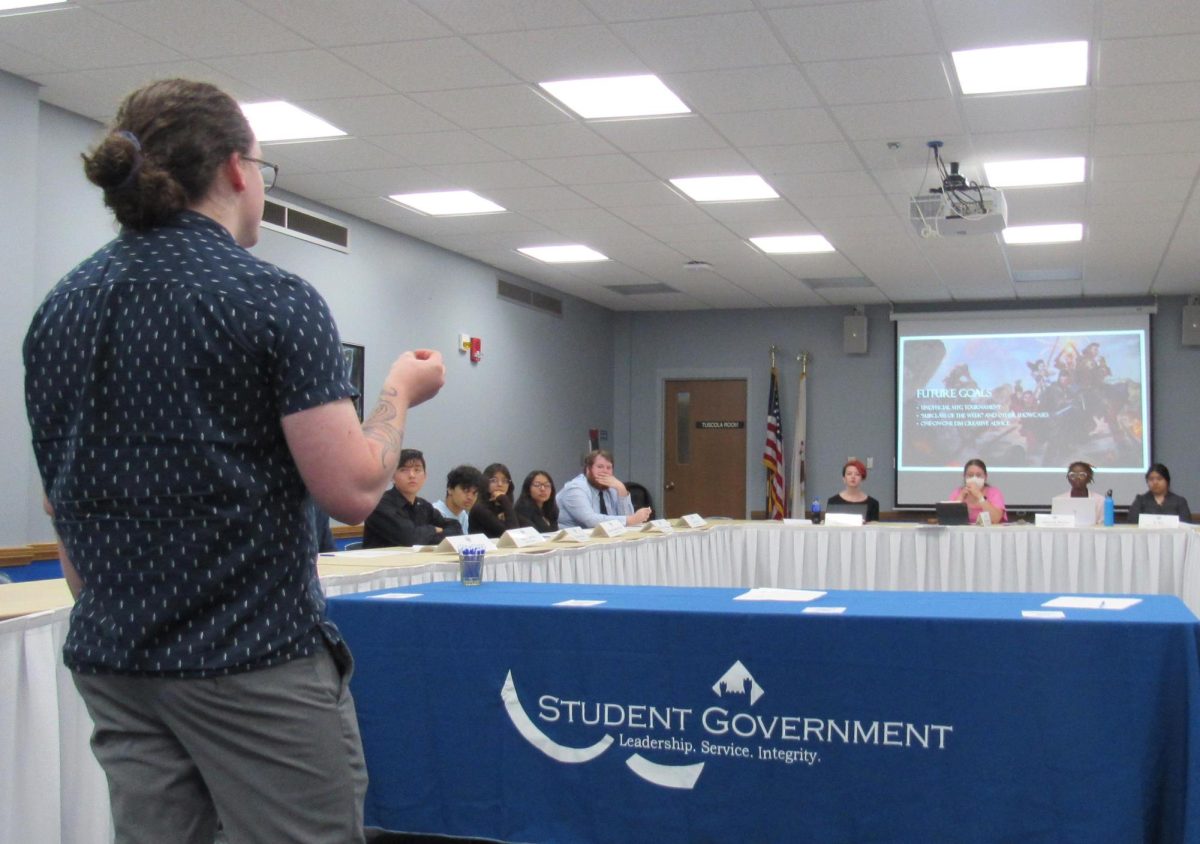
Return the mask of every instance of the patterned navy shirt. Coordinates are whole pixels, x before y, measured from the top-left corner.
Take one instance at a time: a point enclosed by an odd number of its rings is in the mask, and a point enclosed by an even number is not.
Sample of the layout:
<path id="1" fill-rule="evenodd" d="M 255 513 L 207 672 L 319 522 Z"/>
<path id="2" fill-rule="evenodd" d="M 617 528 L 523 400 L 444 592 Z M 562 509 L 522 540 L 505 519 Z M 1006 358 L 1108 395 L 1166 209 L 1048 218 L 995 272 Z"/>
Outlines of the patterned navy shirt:
<path id="1" fill-rule="evenodd" d="M 185 211 L 168 225 L 145 232 L 125 232 L 62 279 L 40 305 L 25 340 L 26 400 L 36 458 L 59 536 L 83 583 L 64 648 L 65 663 L 78 672 L 204 677 L 265 667 L 313 653 L 334 630 L 323 621 L 319 591 L 312 588 L 316 549 L 308 518 L 305 487 L 287 447 L 279 420 L 285 415 L 356 394 L 345 375 L 337 329 L 322 297 L 306 282 L 250 255 L 215 220 Z"/>

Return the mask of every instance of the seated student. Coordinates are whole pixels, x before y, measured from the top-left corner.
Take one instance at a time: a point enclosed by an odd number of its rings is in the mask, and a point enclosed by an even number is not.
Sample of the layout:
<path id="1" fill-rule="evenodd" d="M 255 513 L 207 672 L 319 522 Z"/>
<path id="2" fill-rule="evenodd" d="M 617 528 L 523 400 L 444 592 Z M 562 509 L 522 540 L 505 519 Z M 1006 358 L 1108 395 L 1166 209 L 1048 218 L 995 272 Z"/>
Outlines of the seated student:
<path id="1" fill-rule="evenodd" d="M 1129 507 L 1127 519 L 1128 524 L 1139 524 L 1140 514 L 1169 515 L 1178 515 L 1180 522 L 1191 523 L 1191 513 L 1186 499 L 1170 491 L 1170 473 L 1167 467 L 1160 463 L 1154 463 L 1145 475 L 1148 491 L 1137 496 Z"/>
<path id="2" fill-rule="evenodd" d="M 559 522 L 562 527 L 580 527 L 591 528 L 603 521 L 615 519 L 629 526 L 643 524 L 649 519 L 651 511 L 649 506 L 634 510 L 628 491 L 623 483 L 613 475 L 612 454 L 605 450 L 594 450 L 585 458 L 584 472 L 567 482 L 556 497 L 560 513 Z"/>
<path id="3" fill-rule="evenodd" d="M 484 486 L 484 478 L 478 469 L 469 465 L 460 465 L 451 470 L 447 476 L 445 498 L 436 502 L 431 506 L 447 519 L 457 521 L 463 535 L 471 533 L 470 512 L 477 500 L 480 489 Z"/>
<path id="4" fill-rule="evenodd" d="M 532 527 L 542 533 L 558 531 L 559 508 L 555 500 L 556 490 L 551 476 L 543 470 L 534 470 L 528 474 L 523 483 L 520 496 L 515 507 L 517 516 L 523 527 Z"/>
<path id="5" fill-rule="evenodd" d="M 969 522 L 976 525 L 980 514 L 986 512 L 989 516 L 992 524 L 999 524 L 1008 520 L 1004 498 L 1000 490 L 987 484 L 987 467 L 981 459 L 975 458 L 967 461 L 964 466 L 963 477 L 965 482 L 951 493 L 947 500 L 961 501 L 967 504 Z"/>
<path id="6" fill-rule="evenodd" d="M 474 532 L 482 533 L 491 538 L 498 538 L 506 531 L 520 526 L 513 505 L 512 492 L 513 484 L 511 475 L 505 464 L 493 463 L 486 467 L 483 474 L 487 484 L 487 497 L 481 497 L 471 509 L 470 519 Z"/>
<path id="7" fill-rule="evenodd" d="M 438 544 L 447 535 L 459 535 L 462 531 L 458 521 L 448 519 L 434 509 L 433 505 L 418 495 L 426 480 L 426 465 L 422 452 L 415 449 L 402 449 L 398 467 L 393 476 L 394 487 L 384 493 L 376 508 L 364 522 L 363 548 L 371 548 Z"/>
<path id="8" fill-rule="evenodd" d="M 1090 464 L 1084 461 L 1076 461 L 1071 463 L 1068 469 L 1067 477 L 1070 487 L 1069 491 L 1055 496 L 1053 500 L 1059 500 L 1073 498 L 1090 498 L 1095 508 L 1095 515 L 1094 524 L 1100 525 L 1104 523 L 1104 496 L 1094 492 L 1090 492 L 1088 488 L 1094 479 L 1094 469 Z"/>
<path id="9" fill-rule="evenodd" d="M 866 511 L 864 515 L 864 522 L 874 522 L 879 520 L 879 502 L 861 489 L 861 484 L 867 477 L 867 468 L 860 460 L 851 460 L 844 465 L 843 470 L 844 487 L 842 491 L 828 499 L 827 505 L 842 504 L 866 504 Z"/>

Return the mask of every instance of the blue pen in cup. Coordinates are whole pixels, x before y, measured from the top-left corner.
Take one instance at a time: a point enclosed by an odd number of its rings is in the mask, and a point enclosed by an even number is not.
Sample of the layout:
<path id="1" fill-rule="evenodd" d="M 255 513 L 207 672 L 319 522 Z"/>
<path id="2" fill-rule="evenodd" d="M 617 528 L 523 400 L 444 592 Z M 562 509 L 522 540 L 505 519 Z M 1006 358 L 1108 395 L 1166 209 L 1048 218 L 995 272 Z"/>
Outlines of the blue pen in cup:
<path id="1" fill-rule="evenodd" d="M 477 546 L 464 547 L 459 553 L 460 571 L 460 582 L 467 586 L 479 586 L 482 581 L 482 566 L 485 548 Z"/>

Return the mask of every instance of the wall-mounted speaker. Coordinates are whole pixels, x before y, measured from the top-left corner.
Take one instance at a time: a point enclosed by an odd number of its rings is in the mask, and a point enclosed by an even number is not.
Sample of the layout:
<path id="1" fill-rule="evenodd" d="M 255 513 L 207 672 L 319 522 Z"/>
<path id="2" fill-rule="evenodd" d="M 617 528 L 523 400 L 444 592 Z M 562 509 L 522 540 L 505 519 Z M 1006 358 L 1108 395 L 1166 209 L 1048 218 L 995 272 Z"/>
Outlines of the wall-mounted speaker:
<path id="1" fill-rule="evenodd" d="M 845 354 L 866 354 L 868 350 L 868 321 L 866 315 L 855 315 L 844 316 L 843 323 L 843 342 Z"/>
<path id="2" fill-rule="evenodd" d="M 1182 344 L 1186 346 L 1200 346 L 1200 305 L 1187 305 L 1182 310 Z"/>

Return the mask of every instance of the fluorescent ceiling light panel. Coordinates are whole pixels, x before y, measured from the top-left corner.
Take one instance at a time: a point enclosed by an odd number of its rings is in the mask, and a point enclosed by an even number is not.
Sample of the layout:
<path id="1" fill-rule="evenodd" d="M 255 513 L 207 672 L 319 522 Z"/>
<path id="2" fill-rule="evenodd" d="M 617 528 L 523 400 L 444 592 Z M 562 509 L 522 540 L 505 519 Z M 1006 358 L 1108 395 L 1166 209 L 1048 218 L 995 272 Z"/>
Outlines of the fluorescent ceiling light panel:
<path id="1" fill-rule="evenodd" d="M 436 216 L 467 215 L 486 214 L 504 212 L 505 208 L 470 191 L 448 191 L 400 194 L 389 195 L 389 199 L 401 205 L 424 214 Z"/>
<path id="2" fill-rule="evenodd" d="M 1018 226 L 1006 227 L 1002 233 L 1006 243 L 1015 245 L 1022 244 L 1038 244 L 1076 242 L 1082 240 L 1083 223 L 1065 223 L 1061 224 Z"/>
<path id="3" fill-rule="evenodd" d="M 1077 87 L 1087 85 L 1088 59 L 1088 41 L 1076 41 L 954 51 L 952 56 L 963 95 Z"/>
<path id="4" fill-rule="evenodd" d="M 242 103 L 241 107 L 259 143 L 321 139 L 345 136 L 347 133 L 320 118 L 284 101 L 268 101 L 256 103 Z"/>
<path id="5" fill-rule="evenodd" d="M 823 235 L 786 235 L 780 236 L 750 237 L 750 241 L 763 252 L 770 254 L 804 254 L 825 253 L 837 251 Z"/>
<path id="6" fill-rule="evenodd" d="M 655 75 L 639 75 L 633 76 L 566 80 L 538 83 L 541 88 L 561 102 L 572 111 L 586 119 L 646 117 L 690 113 L 690 109 Z"/>
<path id="7" fill-rule="evenodd" d="M 778 194 L 757 173 L 748 175 L 680 178 L 669 181 L 696 202 L 714 202 L 760 200 L 778 198 Z"/>
<path id="8" fill-rule="evenodd" d="M 1059 185 L 1082 183 L 1085 178 L 1085 157 L 1067 157 L 1063 158 L 1039 159 L 984 163 L 987 183 L 994 188 Z"/>
<path id="9" fill-rule="evenodd" d="M 602 261 L 608 261 L 608 257 L 584 245 L 578 244 L 518 248 L 517 252 L 546 263 L 576 263 Z"/>
<path id="10" fill-rule="evenodd" d="M 0 0 L 0 12 L 18 9 L 35 8 L 47 6 L 59 5 L 68 1 L 66 0 Z"/>

